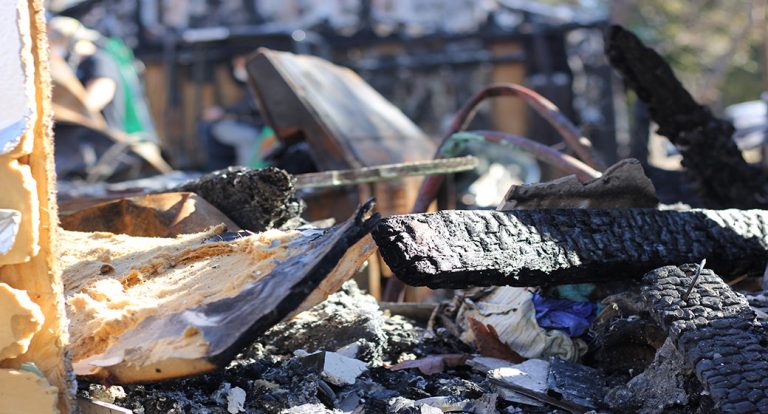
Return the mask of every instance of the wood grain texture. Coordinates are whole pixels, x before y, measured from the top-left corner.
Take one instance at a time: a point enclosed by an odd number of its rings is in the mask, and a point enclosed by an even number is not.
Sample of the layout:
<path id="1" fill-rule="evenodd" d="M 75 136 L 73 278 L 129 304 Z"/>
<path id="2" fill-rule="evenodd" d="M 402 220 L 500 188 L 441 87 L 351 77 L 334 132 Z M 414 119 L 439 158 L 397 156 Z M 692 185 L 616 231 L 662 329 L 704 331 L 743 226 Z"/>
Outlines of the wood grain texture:
<path id="1" fill-rule="evenodd" d="M 39 0 L 28 1 L 30 18 L 33 62 L 35 66 L 36 119 L 30 134 L 34 137 L 33 150 L 29 156 L 21 157 L 20 161 L 29 165 L 33 176 L 36 181 L 40 215 L 39 240 L 40 248 L 39 253 L 26 263 L 0 267 L 0 280 L 15 288 L 25 290 L 40 307 L 45 317 L 43 328 L 32 339 L 28 352 L 14 359 L 0 363 L 1 368 L 18 368 L 23 362 L 33 362 L 45 375 L 47 380 L 59 390 L 59 409 L 63 414 L 72 411 L 74 392 L 74 377 L 64 349 L 68 340 L 62 281 L 56 253 L 57 208 L 54 194 L 55 184 L 53 149 L 51 98 L 51 83 L 48 60 L 48 48 L 43 2 Z"/>

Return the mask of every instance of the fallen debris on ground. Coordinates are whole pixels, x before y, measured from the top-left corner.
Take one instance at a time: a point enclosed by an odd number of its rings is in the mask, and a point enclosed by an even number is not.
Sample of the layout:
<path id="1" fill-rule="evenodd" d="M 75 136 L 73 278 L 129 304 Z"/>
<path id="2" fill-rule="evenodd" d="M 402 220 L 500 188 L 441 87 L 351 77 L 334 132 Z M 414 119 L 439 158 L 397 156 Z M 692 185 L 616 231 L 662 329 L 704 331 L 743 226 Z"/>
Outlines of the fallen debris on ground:
<path id="1" fill-rule="evenodd" d="M 242 348 L 284 318 L 319 303 L 355 273 L 373 251 L 371 239 L 365 237 L 378 220 L 377 215 L 365 220 L 368 204 L 346 223 L 328 230 L 276 231 L 244 235 L 231 241 L 208 240 L 221 233 L 222 227 L 208 232 L 182 236 L 176 239 L 136 238 L 105 233 L 65 233 L 69 247 L 64 253 L 64 280 L 70 316 L 71 352 L 77 374 L 113 383 L 145 382 L 191 375 L 209 371 L 228 363 Z"/>
<path id="2" fill-rule="evenodd" d="M 506 212 L 480 211 L 443 211 L 435 213 L 385 217 L 373 232 L 373 236 L 387 264 L 400 279 L 412 285 L 436 288 L 461 288 L 496 285 L 533 286 L 640 278 L 644 272 L 669 263 L 683 263 L 707 257 L 713 269 L 725 275 L 761 274 L 765 268 L 768 243 L 768 213 L 760 210 L 694 210 L 684 211 L 641 209 L 550 209 L 546 210 L 517 210 Z"/>
<path id="3" fill-rule="evenodd" d="M 656 208 L 659 202 L 653 184 L 645 175 L 639 161 L 631 159 L 621 161 L 605 170 L 602 176 L 584 183 L 579 180 L 576 176 L 572 175 L 548 182 L 512 186 L 497 209 L 503 211 L 518 209 L 557 208 Z"/>

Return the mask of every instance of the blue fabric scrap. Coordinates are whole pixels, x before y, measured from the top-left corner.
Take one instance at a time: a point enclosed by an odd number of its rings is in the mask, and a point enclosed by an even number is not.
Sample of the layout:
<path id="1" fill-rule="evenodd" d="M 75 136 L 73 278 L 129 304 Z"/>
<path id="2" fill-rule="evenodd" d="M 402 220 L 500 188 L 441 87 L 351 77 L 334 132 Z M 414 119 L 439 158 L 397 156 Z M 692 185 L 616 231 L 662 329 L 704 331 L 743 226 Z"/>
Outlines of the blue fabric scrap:
<path id="1" fill-rule="evenodd" d="M 583 335 L 596 315 L 596 308 L 594 304 L 590 302 L 578 302 L 562 299 L 548 298 L 536 293 L 533 296 L 533 301 L 536 313 L 535 316 L 538 323 L 542 328 L 549 328 L 563 330 L 573 337 L 577 337 Z"/>

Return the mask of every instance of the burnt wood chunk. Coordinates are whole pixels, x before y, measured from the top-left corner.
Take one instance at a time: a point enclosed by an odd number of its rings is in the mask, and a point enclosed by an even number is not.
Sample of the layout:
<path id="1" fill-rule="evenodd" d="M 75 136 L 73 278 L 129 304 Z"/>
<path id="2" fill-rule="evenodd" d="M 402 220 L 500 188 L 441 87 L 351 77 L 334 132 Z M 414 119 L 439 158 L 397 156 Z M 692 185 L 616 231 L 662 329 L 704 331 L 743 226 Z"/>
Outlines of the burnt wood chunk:
<path id="1" fill-rule="evenodd" d="M 244 167 L 229 167 L 229 168 L 212 172 L 185 184 L 171 191 L 194 192 L 224 213 L 243 229 L 258 232 L 274 227 L 278 227 L 299 216 L 304 207 L 303 203 L 295 197 L 293 178 L 285 171 L 272 167 L 261 169 L 252 169 Z"/>
<path id="2" fill-rule="evenodd" d="M 718 276 L 708 269 L 702 271 L 698 279 L 694 282 L 696 265 L 684 265 L 679 267 L 669 266 L 654 270 L 643 278 L 642 296 L 651 309 L 651 314 L 661 326 L 667 330 L 674 344 L 712 399 L 718 412 L 747 413 L 768 412 L 768 336 L 764 325 L 758 322 L 754 311 L 749 305 L 745 297 L 735 292 Z M 692 283 L 694 283 L 689 296 L 683 300 Z"/>
<path id="3" fill-rule="evenodd" d="M 730 122 L 715 117 L 708 108 L 697 103 L 677 78 L 667 62 L 654 50 L 645 46 L 635 35 L 619 26 L 612 26 L 606 35 L 606 54 L 612 67 L 618 71 L 626 83 L 648 107 L 652 120 L 659 125 L 658 133 L 668 138 L 676 146 L 683 156 L 682 163 L 698 190 L 706 206 L 714 208 L 765 208 L 768 204 L 768 173 L 747 163 L 733 140 L 734 127 Z"/>
<path id="4" fill-rule="evenodd" d="M 662 211 L 651 209 L 551 209 L 547 210 L 481 211 L 442 211 L 437 213 L 394 216 L 383 219 L 374 231 L 373 236 L 385 261 L 398 277 L 407 284 L 437 288 L 460 288 L 497 285 L 529 286 L 638 278 L 652 269 L 672 263 L 699 261 L 704 257 L 713 269 L 724 275 L 761 274 L 765 268 L 768 251 L 768 211 L 714 210 Z"/>

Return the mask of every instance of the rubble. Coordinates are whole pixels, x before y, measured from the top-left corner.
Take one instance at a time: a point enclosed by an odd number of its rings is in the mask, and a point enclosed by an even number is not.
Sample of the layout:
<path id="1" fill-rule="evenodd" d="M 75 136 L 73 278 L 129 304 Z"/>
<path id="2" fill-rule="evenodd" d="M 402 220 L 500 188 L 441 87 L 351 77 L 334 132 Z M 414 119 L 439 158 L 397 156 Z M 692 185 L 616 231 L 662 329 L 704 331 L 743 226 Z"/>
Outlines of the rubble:
<path id="1" fill-rule="evenodd" d="M 172 190 L 174 192 L 191 192 L 200 196 L 217 208 L 243 229 L 258 232 L 283 225 L 298 218 L 304 207 L 301 201 L 295 197 L 292 179 L 286 172 L 272 167 L 261 169 L 252 169 L 241 167 L 231 167 L 224 170 L 216 171 L 186 183 Z"/>
<path id="2" fill-rule="evenodd" d="M 424 328 L 399 316 L 388 316 L 377 310 L 373 298 L 360 292 L 353 282 L 348 282 L 326 302 L 321 303 L 298 317 L 281 323 L 248 347 L 222 370 L 194 377 L 151 384 L 123 386 L 128 397 L 115 400 L 115 404 L 147 414 L 206 411 L 226 413 L 227 403 L 216 390 L 239 387 L 246 392 L 245 412 L 268 413 L 313 411 L 318 412 L 356 412 L 387 413 L 394 409 L 409 409 L 442 404 L 453 404 L 469 407 L 491 397 L 483 397 L 491 391 L 484 385 L 485 375 L 460 367 L 450 367 L 446 372 L 429 375 L 420 374 L 417 370 L 392 371 L 383 366 L 400 359 L 404 349 L 418 358 L 446 351 L 468 351 L 468 348 L 455 349 L 450 342 L 443 342 L 439 336 L 431 339 L 423 336 Z M 324 379 L 318 367 L 307 364 L 303 357 L 293 355 L 293 349 L 278 341 L 273 341 L 276 332 L 290 331 L 296 348 L 331 350 L 340 342 L 365 338 L 365 329 L 349 329 L 344 341 L 335 341 L 334 334 L 319 338 L 310 327 L 324 324 L 301 324 L 301 320 L 310 320 L 329 311 L 363 316 L 362 308 L 379 315 L 382 320 L 382 350 L 396 350 L 385 353 L 379 362 L 369 363 L 368 371 L 361 373 L 352 384 L 336 385 Z M 89 395 L 89 389 L 83 388 L 80 395 Z M 301 345 L 303 334 L 308 342 Z M 332 328 L 339 321 L 327 325 Z M 404 343 L 403 337 L 411 338 Z M 307 327 L 305 332 L 299 326 Z"/>
<path id="3" fill-rule="evenodd" d="M 385 261 L 400 279 L 412 285 L 436 288 L 460 288 L 497 285 L 532 286 L 639 278 L 643 273 L 665 264 L 699 260 L 703 257 L 711 258 L 711 267 L 724 275 L 761 274 L 766 265 L 765 253 L 768 246 L 768 213 L 758 210 L 699 210 L 681 211 L 642 209 L 554 209 L 550 210 L 517 210 L 506 212 L 476 211 L 443 211 L 435 213 L 385 217 L 372 233 Z"/>
<path id="4" fill-rule="evenodd" d="M 280 354 L 290 354 L 299 349 L 311 352 L 326 350 L 344 353 L 347 357 L 359 359 L 374 366 L 380 366 L 386 361 L 397 361 L 404 352 L 409 351 L 418 344 L 423 330 L 408 320 L 397 315 L 386 317 L 373 297 L 360 291 L 355 284 L 347 283 L 338 292 L 331 295 L 326 300 L 305 312 L 272 328 L 263 335 L 261 340 Z"/>
<path id="5" fill-rule="evenodd" d="M 345 356 L 335 352 L 319 351 L 315 353 L 302 355 L 301 353 L 298 355 L 309 370 L 314 370 L 320 373 L 322 378 L 332 384 L 337 386 L 350 385 L 354 384 L 358 376 L 367 370 L 367 364 L 356 359 Z"/>
<path id="6" fill-rule="evenodd" d="M 64 273 L 70 316 L 71 348 L 75 370 L 78 374 L 115 383 L 144 382 L 178 377 L 210 371 L 229 362 L 242 348 L 281 320 L 321 302 L 356 272 L 372 251 L 372 242 L 366 236 L 378 219 L 378 215 L 364 218 L 372 205 L 368 204 L 346 223 L 328 230 L 276 231 L 248 235 L 232 241 L 204 242 L 222 230 L 183 236 L 176 239 L 138 238 L 102 233 L 95 247 L 87 233 L 70 233 L 71 242 L 63 260 L 69 264 Z"/>
<path id="7" fill-rule="evenodd" d="M 653 362 L 642 372 L 625 384 L 617 386 L 609 391 L 605 398 L 606 404 L 613 410 L 618 412 L 641 411 L 647 413 L 662 413 L 669 409 L 676 408 L 681 408 L 688 405 L 693 396 L 688 393 L 701 387 L 691 377 L 685 365 L 682 354 L 676 349 L 672 341 L 667 339 L 664 344 L 658 351 Z"/>
<path id="8" fill-rule="evenodd" d="M 548 182 L 511 186 L 497 210 L 502 211 L 518 209 L 558 208 L 656 208 L 659 202 L 652 182 L 645 175 L 639 161 L 632 159 L 625 159 L 606 169 L 600 177 L 583 183 L 574 174 Z"/>
<path id="9" fill-rule="evenodd" d="M 605 170 L 590 142 L 552 103 L 531 89 L 515 84 L 493 84 L 472 97 L 456 116 L 439 146 L 357 75 L 320 59 L 261 49 L 249 61 L 250 84 L 282 148 L 276 154 L 303 154 L 299 177 L 277 168 L 229 167 L 178 185 L 132 188 L 99 183 L 101 196 L 132 195 L 94 205 L 97 197 L 69 200 L 90 207 L 60 215 L 65 231 L 56 226 L 45 57 L 44 38 L 29 40 L 37 53 L 25 59 L 43 64 L 39 73 L 23 65 L 37 113 L 26 114 L 10 138 L 1 134 L 0 180 L 12 188 L 0 204 L 0 411 L 22 407 L 31 412 L 73 412 L 74 374 L 78 375 L 78 405 L 97 412 L 248 414 L 295 413 L 392 413 L 397 414 L 559 412 L 768 412 L 768 323 L 763 312 L 766 286 L 750 276 L 764 274 L 768 257 L 768 213 L 762 210 L 697 210 L 660 208 L 655 189 L 636 160 L 624 160 Z M 765 174 L 746 163 L 731 140 L 732 127 L 693 101 L 660 57 L 620 27 L 609 30 L 607 53 L 680 151 L 710 206 L 763 207 L 768 197 Z M 450 205 L 455 188 L 439 187 L 446 175 L 477 166 L 476 157 L 452 158 L 468 141 L 518 146 L 570 176 L 543 183 L 512 186 L 497 211 L 426 211 L 441 190 Z M 467 130 L 480 102 L 499 95 L 522 98 L 561 135 L 572 156 L 551 145 L 500 131 Z M 465 289 L 432 295 L 440 304 L 381 303 L 348 280 L 361 277 L 368 273 L 368 287 L 377 296 L 384 274 L 397 298 L 400 280 L 415 286 Z M 90 180 L 116 173 L 107 156 L 86 171 Z M 305 207 L 327 220 L 321 229 L 302 218 Z M 329 224 L 362 199 L 369 200 L 338 226 Z M 764 289 L 745 298 L 728 285 Z M 297 197 L 297 188 L 309 199 L 325 199 L 319 208 Z M 374 194 L 383 202 L 379 213 L 371 214 Z M 0 11 L 17 13 L 20 2 Z M 427 174 L 418 193 L 418 176 Z M 414 214 L 380 217 L 410 210 Z"/>
<path id="10" fill-rule="evenodd" d="M 650 307 L 654 319 L 669 332 L 670 339 L 687 364 L 693 371 L 717 410 L 724 412 L 750 413 L 768 411 L 768 334 L 764 325 L 756 320 L 756 316 L 745 297 L 733 291 L 711 269 L 701 269 L 696 265 L 664 266 L 645 275 L 642 295 Z M 701 273 L 687 299 L 682 298 L 690 288 L 697 270 Z"/>

